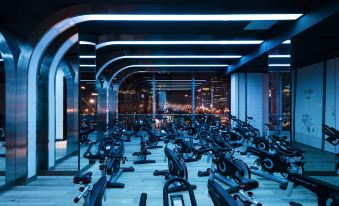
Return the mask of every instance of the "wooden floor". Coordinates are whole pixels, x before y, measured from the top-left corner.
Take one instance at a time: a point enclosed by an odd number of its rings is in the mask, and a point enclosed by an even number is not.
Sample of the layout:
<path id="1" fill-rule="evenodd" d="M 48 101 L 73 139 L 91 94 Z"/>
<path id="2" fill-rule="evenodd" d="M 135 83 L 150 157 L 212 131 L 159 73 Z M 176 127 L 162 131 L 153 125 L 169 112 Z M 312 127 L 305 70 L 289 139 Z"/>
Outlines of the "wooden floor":
<path id="1" fill-rule="evenodd" d="M 165 181 L 163 177 L 154 177 L 152 172 L 156 169 L 166 169 L 168 165 L 164 161 L 163 149 L 156 149 L 152 150 L 152 155 L 148 158 L 158 161 L 154 164 L 138 165 L 132 165 L 135 158 L 131 156 L 132 152 L 138 150 L 139 142 L 136 138 L 130 143 L 126 143 L 126 155 L 128 158 L 127 166 L 134 166 L 135 172 L 123 174 L 118 181 L 126 184 L 124 189 L 107 189 L 107 201 L 102 204 L 105 206 L 112 206 L 116 205 L 133 206 L 138 205 L 140 194 L 144 192 L 148 193 L 148 197 L 147 206 L 162 206 L 162 191 Z M 38 177 L 38 179 L 27 185 L 21 186 L 17 186 L 7 191 L 0 194 L 0 206 L 6 206 L 59 206 L 75 205 L 72 200 L 78 193 L 78 186 L 72 184 L 72 177 L 66 176 L 50 177 Z M 285 190 L 280 190 L 278 184 L 257 176 L 252 176 L 259 181 L 260 185 L 258 189 L 254 192 L 255 198 L 264 205 L 271 206 L 286 206 L 290 200 L 301 203 L 305 206 L 310 206 L 317 205 L 315 197 L 312 193 L 301 187 L 295 188 L 291 197 L 287 197 Z M 206 169 L 209 165 L 206 160 L 206 156 L 198 162 L 193 162 L 188 164 L 189 174 L 189 180 L 192 184 L 196 184 L 198 188 L 195 192 L 198 205 L 203 206 L 209 206 L 213 205 L 208 195 L 207 188 L 207 177 L 201 178 L 197 176 L 197 171 Z M 94 172 L 94 181 L 100 177 L 100 173 L 97 168 L 98 164 L 89 169 Z M 334 184 L 339 185 L 339 177 L 327 177 L 326 179 Z"/>

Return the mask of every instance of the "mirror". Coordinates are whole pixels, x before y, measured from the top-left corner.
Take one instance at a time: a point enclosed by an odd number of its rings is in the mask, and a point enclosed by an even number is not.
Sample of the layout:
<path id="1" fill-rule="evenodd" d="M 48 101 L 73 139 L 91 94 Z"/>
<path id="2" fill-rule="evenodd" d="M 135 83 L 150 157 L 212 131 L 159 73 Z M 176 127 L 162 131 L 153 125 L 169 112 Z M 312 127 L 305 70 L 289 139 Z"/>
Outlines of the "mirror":
<path id="1" fill-rule="evenodd" d="M 51 169 L 54 171 L 78 171 L 78 141 L 76 133 L 77 123 L 77 113 L 75 112 L 77 107 L 77 77 L 76 72 L 72 66 L 61 61 L 57 70 L 55 80 L 55 125 L 55 167 Z"/>
<path id="2" fill-rule="evenodd" d="M 2 57 L 0 55 L 0 186 L 4 185 L 6 182 L 6 125 L 5 100 L 6 96 L 5 85 L 5 76 L 4 65 Z"/>

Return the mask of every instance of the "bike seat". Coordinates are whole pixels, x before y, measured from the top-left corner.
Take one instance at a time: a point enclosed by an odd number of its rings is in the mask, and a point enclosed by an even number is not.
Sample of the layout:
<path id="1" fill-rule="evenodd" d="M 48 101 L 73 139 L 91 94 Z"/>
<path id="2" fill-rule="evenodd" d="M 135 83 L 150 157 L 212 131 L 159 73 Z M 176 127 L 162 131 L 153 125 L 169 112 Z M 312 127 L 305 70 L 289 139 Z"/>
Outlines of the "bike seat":
<path id="1" fill-rule="evenodd" d="M 78 184 L 87 184 L 91 183 L 92 179 L 92 172 L 88 172 L 84 174 L 80 174 L 73 177 L 73 183 Z"/>
<path id="2" fill-rule="evenodd" d="M 245 178 L 241 178 L 239 181 L 239 185 L 240 189 L 246 190 L 244 191 L 251 190 L 257 188 L 258 188 L 259 184 L 258 181 L 251 179 Z"/>

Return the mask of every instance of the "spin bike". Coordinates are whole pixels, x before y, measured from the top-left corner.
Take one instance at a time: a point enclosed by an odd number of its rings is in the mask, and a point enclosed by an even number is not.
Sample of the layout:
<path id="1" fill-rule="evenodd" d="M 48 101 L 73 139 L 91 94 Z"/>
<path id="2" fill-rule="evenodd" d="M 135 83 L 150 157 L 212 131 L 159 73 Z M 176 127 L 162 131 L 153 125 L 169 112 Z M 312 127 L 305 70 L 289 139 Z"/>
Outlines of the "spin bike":
<path id="1" fill-rule="evenodd" d="M 148 151 L 147 139 L 146 141 L 147 135 L 147 128 L 143 128 L 145 129 L 142 129 L 140 137 L 140 150 L 137 152 L 135 152 L 131 155 L 136 156 L 140 159 L 135 161 L 134 160 L 134 164 L 141 164 L 156 163 L 156 161 L 154 160 L 147 160 L 147 155 L 151 155 L 151 153 L 152 152 Z"/>
<path id="2" fill-rule="evenodd" d="M 226 148 L 222 148 L 217 145 L 210 139 L 207 137 L 202 139 L 202 143 L 207 149 L 209 144 L 211 149 L 200 150 L 203 151 L 209 151 L 212 159 L 211 167 L 204 171 L 199 171 L 198 174 L 199 177 L 206 176 L 210 175 L 208 188 L 210 189 L 210 187 L 220 192 L 221 191 L 220 187 L 214 180 L 216 179 L 230 187 L 228 190 L 229 193 L 237 193 L 236 197 L 242 201 L 249 205 L 261 205 L 260 203 L 253 199 L 253 192 L 250 191 L 259 187 L 258 181 L 251 179 L 251 174 L 247 164 L 242 161 L 238 159 L 233 159 L 233 148 L 230 147 Z M 214 200 L 215 205 L 224 205 L 215 203 L 221 201 Z M 211 194 L 212 199 L 218 197 L 212 197 Z"/>
<path id="3" fill-rule="evenodd" d="M 165 155 L 168 160 L 168 170 L 155 170 L 153 174 L 155 176 L 165 176 L 165 180 L 176 178 L 176 177 L 181 178 L 185 180 L 188 180 L 188 172 L 187 167 L 183 158 L 182 154 L 174 152 L 166 146 L 164 150 Z M 168 192 L 174 192 L 183 191 L 189 189 L 184 185 L 186 184 L 179 184 L 175 186 L 177 187 L 172 187 L 170 191 Z M 193 189 L 196 189 L 196 185 L 192 185 Z"/>
<path id="4" fill-rule="evenodd" d="M 135 168 L 131 167 L 124 168 L 120 167 L 121 162 L 124 164 L 126 160 L 123 156 L 125 151 L 124 149 L 124 145 L 122 141 L 117 141 L 112 138 L 105 138 L 97 142 L 91 142 L 88 147 L 83 156 L 84 158 L 88 159 L 90 164 L 94 164 L 97 159 L 99 162 L 99 168 L 101 171 L 101 176 L 99 180 L 94 184 L 92 190 L 90 184 L 92 181 L 92 172 L 88 172 L 83 174 L 76 175 L 73 179 L 73 183 L 82 185 L 79 189 L 80 193 L 74 200 L 75 203 L 79 202 L 84 197 L 84 206 L 101 206 L 103 197 L 106 201 L 105 192 L 105 188 L 124 188 L 124 183 L 117 183 L 118 178 L 120 177 L 123 172 L 133 172 Z M 92 150 L 94 145 L 98 145 L 96 152 L 93 155 Z M 108 180 L 107 175 L 111 175 Z"/>
<path id="5" fill-rule="evenodd" d="M 326 125 L 322 125 L 322 130 L 324 133 L 324 134 L 328 136 L 326 139 L 326 141 L 330 143 L 330 144 L 334 146 L 335 154 L 335 164 L 336 174 L 339 174 L 339 153 L 337 151 L 337 147 L 339 144 L 339 131 L 332 127 L 330 127 Z"/>
<path id="6" fill-rule="evenodd" d="M 294 184 L 302 186 L 316 194 L 317 198 L 317 202 L 319 206 L 335 206 L 339 205 L 339 187 L 330 184 L 311 177 L 309 177 L 298 174 L 289 173 L 287 178 L 289 181 L 287 191 L 288 191 L 288 195 L 289 197 L 292 193 L 293 188 Z M 291 206 L 298 206 L 296 205 L 302 206 L 301 204 L 293 202 L 289 202 Z"/>

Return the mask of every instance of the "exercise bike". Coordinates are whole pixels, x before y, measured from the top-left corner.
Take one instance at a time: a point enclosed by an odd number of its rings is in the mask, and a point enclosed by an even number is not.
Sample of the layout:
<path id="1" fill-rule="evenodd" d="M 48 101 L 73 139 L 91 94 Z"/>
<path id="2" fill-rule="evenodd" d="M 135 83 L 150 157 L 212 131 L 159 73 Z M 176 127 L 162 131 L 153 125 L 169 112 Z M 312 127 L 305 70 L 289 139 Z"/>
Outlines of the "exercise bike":
<path id="1" fill-rule="evenodd" d="M 187 180 L 177 177 L 176 177 L 167 181 L 164 186 L 163 191 L 163 205 L 166 206 L 188 206 L 187 203 L 188 205 L 187 201 L 185 204 L 185 199 L 183 195 L 181 194 L 171 194 L 176 186 L 177 185 L 179 184 L 186 188 L 189 194 L 189 201 L 191 206 L 197 206 L 196 197 L 195 199 L 194 190 L 194 186 L 190 184 Z M 174 185 L 172 188 L 171 185 Z M 168 202 L 170 201 L 171 203 Z M 169 197 L 170 195 L 170 199 Z"/>
<path id="2" fill-rule="evenodd" d="M 156 161 L 154 160 L 147 160 L 147 155 L 151 155 L 151 153 L 152 152 L 148 151 L 147 140 L 146 141 L 147 135 L 147 130 L 146 128 L 141 131 L 140 140 L 140 150 L 137 152 L 135 152 L 131 155 L 136 156 L 140 159 L 134 161 L 134 164 L 141 164 L 156 163 Z"/>
<path id="3" fill-rule="evenodd" d="M 337 151 L 337 147 L 339 143 L 339 131 L 334 128 L 323 124 L 322 126 L 322 130 L 324 133 L 324 134 L 328 136 L 326 139 L 326 141 L 330 143 L 330 144 L 334 146 L 335 152 L 335 166 L 336 174 L 339 174 L 339 153 Z"/>
<path id="4" fill-rule="evenodd" d="M 79 189 L 80 193 L 75 199 L 74 197 L 74 202 L 77 203 L 83 198 L 84 200 L 83 206 L 102 206 L 102 199 L 106 200 L 106 196 L 105 192 L 106 188 L 111 188 L 116 187 L 120 188 L 124 185 L 114 182 L 118 179 L 114 179 L 110 178 L 107 182 L 107 175 L 109 170 L 112 169 L 113 161 L 114 163 L 117 159 L 121 159 L 124 153 L 124 147 L 118 149 L 113 146 L 111 140 L 104 139 L 102 142 L 101 140 L 97 150 L 94 155 L 91 151 L 94 145 L 95 145 L 99 142 L 94 142 L 90 143 L 87 149 L 84 154 L 84 158 L 88 159 L 90 164 L 94 164 L 96 160 L 99 160 L 99 168 L 101 171 L 101 176 L 91 189 L 90 183 L 92 182 L 92 173 L 88 172 L 84 174 L 76 175 L 73 179 L 73 183 L 81 185 Z"/>
<path id="5" fill-rule="evenodd" d="M 165 180 L 176 178 L 176 177 L 188 180 L 188 171 L 184 160 L 182 156 L 180 153 L 176 153 L 167 147 L 165 147 L 164 152 L 168 160 L 168 170 L 155 170 L 153 173 L 154 176 L 165 176 Z M 186 186 L 178 184 L 169 191 L 171 192 L 175 192 L 187 190 Z M 197 189 L 195 185 L 192 185 L 193 189 Z"/>
<path id="6" fill-rule="evenodd" d="M 80 127 L 80 131 L 79 133 L 80 137 L 79 139 L 80 143 L 85 144 L 91 143 L 90 142 L 88 137 L 89 135 L 90 134 L 94 132 L 94 128 L 93 124 L 84 120 L 83 121 Z"/>
<path id="7" fill-rule="evenodd" d="M 246 151 L 247 155 L 254 155 L 258 157 L 255 161 L 253 166 L 250 167 L 252 173 L 257 175 L 262 176 L 275 182 L 280 183 L 280 189 L 287 189 L 287 183 L 286 174 L 293 172 L 296 173 L 303 174 L 304 170 L 304 164 L 303 157 L 296 154 L 298 153 L 292 153 L 281 150 L 279 148 L 275 148 L 275 152 L 271 152 L 257 148 L 253 147 L 247 147 Z M 281 177 L 274 174 L 276 173 L 280 173 Z"/>
<path id="8" fill-rule="evenodd" d="M 260 203 L 253 199 L 253 192 L 250 191 L 259 187 L 258 181 L 251 179 L 251 174 L 247 164 L 242 161 L 238 159 L 233 158 L 233 147 L 222 148 L 215 144 L 213 140 L 206 138 L 202 140 L 203 144 L 207 149 L 209 144 L 211 149 L 200 150 L 203 151 L 209 151 L 212 159 L 211 167 L 204 171 L 199 171 L 198 174 L 199 177 L 206 176 L 210 176 L 209 183 L 210 187 L 214 187 L 215 190 L 220 191 L 219 186 L 214 183 L 214 179 L 216 179 L 230 187 L 228 192 L 233 193 L 237 193 L 237 197 L 241 199 L 241 201 L 249 205 L 261 205 Z M 218 206 L 219 204 L 214 203 Z"/>
<path id="9" fill-rule="evenodd" d="M 289 197 L 292 193 L 292 189 L 293 191 L 294 184 L 302 186 L 316 194 L 317 198 L 317 202 L 319 206 L 338 206 L 339 204 L 339 187 L 330 184 L 311 177 L 304 176 L 299 174 L 291 173 L 289 173 L 287 177 L 289 181 L 287 191 L 288 191 L 288 195 Z M 289 202 L 291 206 L 302 206 L 301 204 L 293 202 Z"/>

